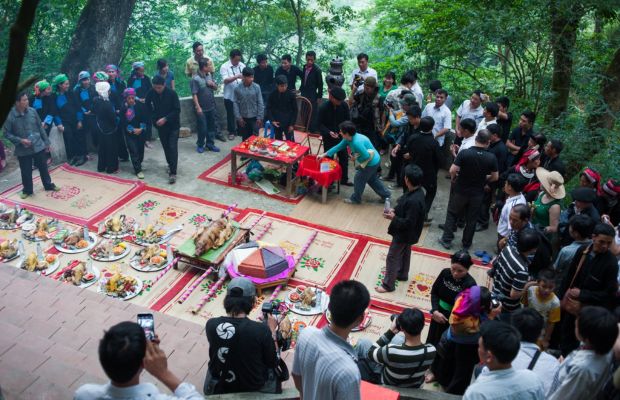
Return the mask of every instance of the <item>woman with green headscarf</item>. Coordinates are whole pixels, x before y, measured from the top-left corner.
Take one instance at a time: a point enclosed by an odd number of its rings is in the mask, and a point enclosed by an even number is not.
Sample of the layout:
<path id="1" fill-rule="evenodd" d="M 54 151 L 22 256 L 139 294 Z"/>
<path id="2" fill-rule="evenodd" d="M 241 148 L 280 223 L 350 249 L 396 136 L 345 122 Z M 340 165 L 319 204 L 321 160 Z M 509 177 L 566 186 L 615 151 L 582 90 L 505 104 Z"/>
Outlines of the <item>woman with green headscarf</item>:
<path id="1" fill-rule="evenodd" d="M 54 122 L 61 134 L 62 132 L 68 162 L 72 165 L 76 164 L 82 157 L 86 157 L 86 152 L 85 139 L 78 134 L 78 129 L 82 129 L 82 115 L 79 111 L 79 104 L 74 94 L 70 89 L 70 85 L 68 77 L 64 74 L 59 74 L 53 79 L 52 84 L 53 91 L 52 98 L 55 109 Z"/>
<path id="2" fill-rule="evenodd" d="M 35 84 L 33 93 L 29 98 L 29 103 L 37 112 L 42 122 L 42 125 L 48 135 L 49 135 L 53 123 L 54 111 L 54 104 L 51 96 L 52 90 L 50 83 L 46 80 L 42 80 Z"/>

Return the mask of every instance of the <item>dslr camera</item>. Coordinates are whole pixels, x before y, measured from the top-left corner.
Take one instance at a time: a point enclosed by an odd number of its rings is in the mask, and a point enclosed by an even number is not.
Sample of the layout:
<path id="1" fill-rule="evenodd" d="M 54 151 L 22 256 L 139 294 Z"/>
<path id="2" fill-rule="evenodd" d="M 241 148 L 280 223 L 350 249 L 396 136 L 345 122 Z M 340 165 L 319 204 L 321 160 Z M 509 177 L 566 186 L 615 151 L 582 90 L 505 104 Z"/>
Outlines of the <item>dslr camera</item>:
<path id="1" fill-rule="evenodd" d="M 361 75 L 357 75 L 357 73 L 354 78 L 353 84 L 354 84 L 356 88 L 357 88 L 364 84 L 364 79 Z"/>
<path id="2" fill-rule="evenodd" d="M 390 316 L 390 320 L 393 321 L 395 320 L 395 325 L 396 327 L 399 331 L 402 330 L 400 324 L 399 320 L 400 314 L 393 314 Z"/>

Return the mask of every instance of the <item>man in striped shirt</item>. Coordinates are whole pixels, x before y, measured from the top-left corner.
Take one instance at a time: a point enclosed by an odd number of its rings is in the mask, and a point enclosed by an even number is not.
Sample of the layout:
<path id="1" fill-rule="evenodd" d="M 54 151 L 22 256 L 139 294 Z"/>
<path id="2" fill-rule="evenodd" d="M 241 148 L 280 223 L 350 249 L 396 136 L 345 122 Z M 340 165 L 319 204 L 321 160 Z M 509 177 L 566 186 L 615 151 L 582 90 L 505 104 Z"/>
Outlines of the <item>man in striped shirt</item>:
<path id="1" fill-rule="evenodd" d="M 374 344 L 366 339 L 361 339 L 356 347 L 359 360 L 358 364 L 362 379 L 374 383 L 405 387 L 419 388 L 423 384 L 425 373 L 432 363 L 436 353 L 435 347 L 431 344 L 423 344 L 420 337 L 424 324 L 424 315 L 419 309 L 406 309 L 393 319 L 391 327 Z M 404 335 L 396 335 L 402 331 Z"/>
<path id="2" fill-rule="evenodd" d="M 516 246 L 508 245 L 504 248 L 494 262 L 494 270 L 495 270 L 492 294 L 501 301 L 502 307 L 502 312 L 500 315 L 500 319 L 507 321 L 511 313 L 520 307 L 520 300 L 529 277 L 528 266 L 530 262 L 530 257 L 534 255 L 540 242 L 540 238 L 535 230 L 530 228 L 525 228 L 520 232 L 516 242 Z"/>

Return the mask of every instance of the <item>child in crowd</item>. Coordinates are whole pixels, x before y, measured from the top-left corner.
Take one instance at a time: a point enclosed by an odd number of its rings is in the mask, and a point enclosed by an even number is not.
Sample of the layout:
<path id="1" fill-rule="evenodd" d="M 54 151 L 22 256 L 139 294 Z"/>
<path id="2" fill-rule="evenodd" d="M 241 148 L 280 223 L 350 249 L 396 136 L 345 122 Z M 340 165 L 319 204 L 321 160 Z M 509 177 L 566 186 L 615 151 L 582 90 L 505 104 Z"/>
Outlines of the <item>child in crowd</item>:
<path id="1" fill-rule="evenodd" d="M 543 316 L 545 322 L 543 330 L 538 344 L 543 350 L 549 348 L 549 343 L 555 324 L 560 321 L 560 316 L 561 312 L 560 305 L 560 301 L 554 292 L 556 284 L 555 279 L 555 272 L 550 269 L 544 269 L 539 272 L 537 281 L 528 283 L 526 289 L 522 302 L 526 307 L 533 308 Z"/>

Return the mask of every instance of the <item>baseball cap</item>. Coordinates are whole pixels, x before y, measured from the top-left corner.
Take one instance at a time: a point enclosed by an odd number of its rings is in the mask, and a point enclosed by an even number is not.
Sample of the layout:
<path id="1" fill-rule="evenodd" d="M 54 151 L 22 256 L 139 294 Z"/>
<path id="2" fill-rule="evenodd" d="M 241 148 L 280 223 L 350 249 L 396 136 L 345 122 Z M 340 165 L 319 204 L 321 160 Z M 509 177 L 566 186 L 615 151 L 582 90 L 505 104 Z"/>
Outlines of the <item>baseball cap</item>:
<path id="1" fill-rule="evenodd" d="M 236 277 L 231 280 L 228 285 L 227 290 L 227 295 L 230 295 L 234 297 L 251 297 L 256 295 L 256 290 L 253 282 L 246 278 L 242 277 Z M 233 290 L 235 289 L 241 289 L 239 290 Z"/>
<path id="2" fill-rule="evenodd" d="M 578 201 L 593 203 L 596 199 L 596 191 L 593 189 L 585 187 L 578 187 L 571 192 L 571 197 L 572 195 L 573 200 Z"/>
<path id="3" fill-rule="evenodd" d="M 338 87 L 334 87 L 332 88 L 331 88 L 329 93 L 337 100 L 339 101 L 343 101 L 346 97 L 346 93 L 345 92 L 342 88 Z"/>
<path id="4" fill-rule="evenodd" d="M 412 94 L 406 94 L 400 101 L 401 105 L 407 105 L 409 106 L 418 105 L 416 97 Z"/>

